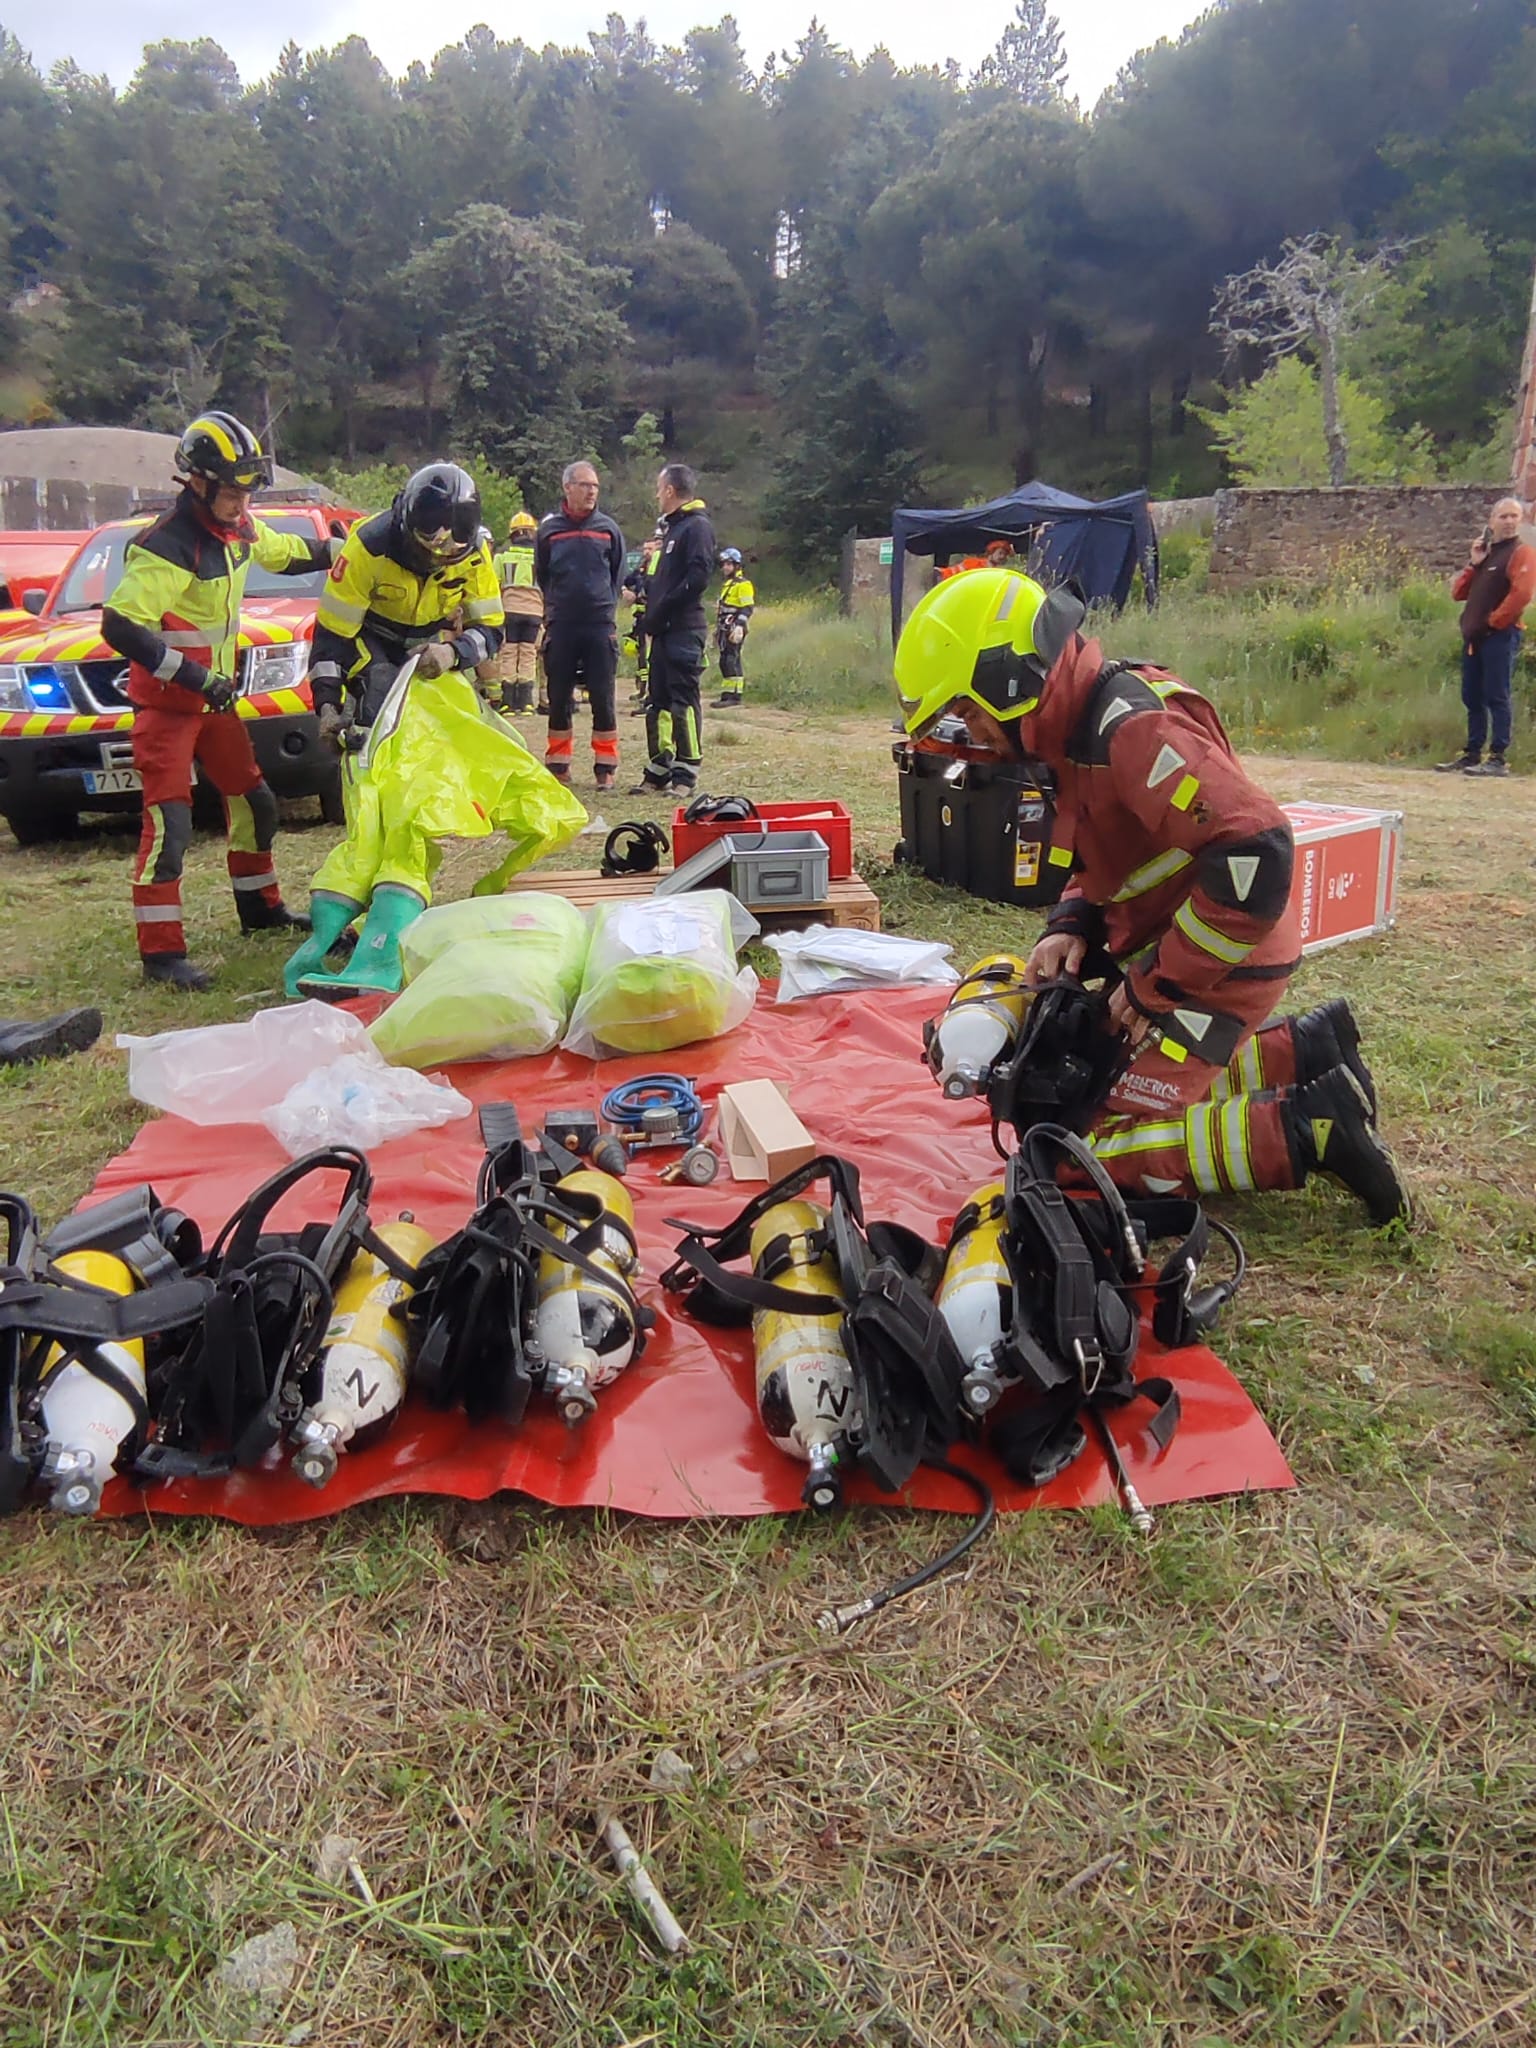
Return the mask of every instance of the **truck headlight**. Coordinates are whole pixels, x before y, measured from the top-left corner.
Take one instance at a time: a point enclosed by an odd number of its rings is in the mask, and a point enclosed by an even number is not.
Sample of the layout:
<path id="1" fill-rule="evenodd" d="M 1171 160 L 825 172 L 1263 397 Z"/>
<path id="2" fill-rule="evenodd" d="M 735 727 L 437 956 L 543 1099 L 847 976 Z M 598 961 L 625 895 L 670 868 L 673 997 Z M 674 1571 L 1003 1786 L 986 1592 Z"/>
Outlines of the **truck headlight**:
<path id="1" fill-rule="evenodd" d="M 308 670 L 308 642 L 298 641 L 278 645 L 249 647 L 242 657 L 242 694 L 253 696 L 296 687 Z"/>
<path id="2" fill-rule="evenodd" d="M 0 713 L 11 712 L 29 712 L 35 709 L 25 686 L 22 667 L 13 663 L 0 664 Z"/>

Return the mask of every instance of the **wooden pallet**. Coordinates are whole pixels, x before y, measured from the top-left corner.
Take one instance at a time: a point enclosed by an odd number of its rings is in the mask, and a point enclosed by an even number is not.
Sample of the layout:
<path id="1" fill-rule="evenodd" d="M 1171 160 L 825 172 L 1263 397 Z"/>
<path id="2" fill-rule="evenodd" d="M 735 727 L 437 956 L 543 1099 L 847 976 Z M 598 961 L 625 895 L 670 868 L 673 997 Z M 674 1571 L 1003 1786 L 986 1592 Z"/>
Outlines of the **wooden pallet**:
<path id="1" fill-rule="evenodd" d="M 873 931 L 881 930 L 879 897 L 860 877 L 830 881 L 828 899 L 818 905 L 752 909 L 764 930 L 798 929 L 816 923 Z M 602 901 L 643 899 L 653 892 L 655 876 L 606 877 L 594 869 L 545 870 L 517 877 L 507 885 L 511 891 L 526 890 L 562 895 L 582 909 Z"/>

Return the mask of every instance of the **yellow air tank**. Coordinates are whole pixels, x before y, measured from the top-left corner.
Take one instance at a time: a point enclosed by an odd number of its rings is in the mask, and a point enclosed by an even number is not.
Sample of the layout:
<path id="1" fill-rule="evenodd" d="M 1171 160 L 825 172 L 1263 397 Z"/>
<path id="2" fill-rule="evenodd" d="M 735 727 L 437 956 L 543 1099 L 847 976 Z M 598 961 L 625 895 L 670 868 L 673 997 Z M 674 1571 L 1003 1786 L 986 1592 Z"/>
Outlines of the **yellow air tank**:
<path id="1" fill-rule="evenodd" d="M 925 1056 L 946 1098 L 961 1099 L 986 1093 L 993 1068 L 1010 1055 L 1034 992 L 1026 986 L 1027 963 L 1021 956 L 1003 953 L 978 961 L 955 989 L 941 1018 L 925 1032 Z"/>
<path id="2" fill-rule="evenodd" d="M 758 1408 L 766 1432 L 779 1449 L 811 1466 L 801 1497 L 807 1505 L 826 1510 L 839 1502 L 850 1434 L 863 1426 L 855 1386 L 840 1331 L 844 1303 L 835 1256 L 808 1243 L 807 1234 L 825 1229 L 829 1212 L 819 1204 L 799 1198 L 773 1205 L 753 1226 L 750 1245 L 754 1276 L 808 1299 L 807 1314 L 760 1308 L 752 1315 Z M 826 1304 L 826 1312 L 816 1313 L 810 1303 Z"/>
<path id="3" fill-rule="evenodd" d="M 144 1413 L 120 1388 L 91 1370 L 89 1361 L 57 1365 L 63 1351 L 54 1343 L 42 1365 L 43 1390 L 41 1413 L 48 1440 L 41 1475 L 54 1483 L 49 1503 L 58 1511 L 75 1515 L 93 1514 L 123 1445 L 133 1434 Z M 134 1293 L 137 1282 L 127 1265 L 115 1256 L 95 1249 L 64 1253 L 55 1261 L 60 1271 L 105 1292 L 121 1296 Z M 146 1383 L 144 1345 L 137 1340 L 124 1343 L 104 1343 L 95 1353 L 143 1403 Z"/>
<path id="4" fill-rule="evenodd" d="M 359 1447 L 383 1433 L 403 1405 L 409 1379 L 410 1341 L 406 1324 L 392 1311 L 415 1291 L 366 1248 L 358 1249 L 337 1289 L 321 1359 L 322 1382 L 319 1394 L 289 1432 L 296 1447 L 291 1469 L 311 1486 L 323 1487 L 335 1476 L 340 1450 Z M 408 1216 L 378 1227 L 376 1234 L 401 1260 L 415 1267 L 435 1245 L 435 1239 Z"/>
<path id="5" fill-rule="evenodd" d="M 950 1245 L 936 1303 L 968 1368 L 961 1384 L 962 1397 L 973 1414 L 983 1415 L 995 1405 L 1003 1390 L 1002 1350 L 1013 1289 L 1003 1253 L 1004 1215 L 1004 1182 L 995 1179 L 976 1191 L 959 1220 L 963 1227 Z"/>
<path id="6" fill-rule="evenodd" d="M 539 1255 L 532 1349 L 542 1361 L 543 1383 L 569 1424 L 576 1425 L 595 1409 L 595 1393 L 614 1382 L 634 1358 L 640 1342 L 639 1317 L 631 1280 L 638 1267 L 632 1198 L 621 1180 L 597 1169 L 583 1168 L 562 1177 L 556 1192 L 595 1196 L 604 1211 L 597 1242 L 584 1254 L 602 1279 L 547 1251 Z M 570 1227 L 548 1218 L 551 1233 L 566 1239 L 575 1234 Z"/>

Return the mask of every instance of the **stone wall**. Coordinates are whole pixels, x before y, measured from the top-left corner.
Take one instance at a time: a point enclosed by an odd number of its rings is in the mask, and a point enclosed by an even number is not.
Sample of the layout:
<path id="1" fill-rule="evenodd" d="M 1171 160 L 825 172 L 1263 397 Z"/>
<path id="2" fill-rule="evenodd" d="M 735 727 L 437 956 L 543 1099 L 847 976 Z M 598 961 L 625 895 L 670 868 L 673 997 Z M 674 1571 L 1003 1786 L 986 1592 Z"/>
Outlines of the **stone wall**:
<path id="1" fill-rule="evenodd" d="M 1346 487 L 1339 489 L 1230 489 L 1217 492 L 1208 589 L 1235 592 L 1262 584 L 1315 584 L 1342 570 L 1363 580 L 1421 575 L 1433 580 L 1450 577 L 1466 562 L 1468 545 L 1507 486 L 1493 483 L 1477 485 Z"/>

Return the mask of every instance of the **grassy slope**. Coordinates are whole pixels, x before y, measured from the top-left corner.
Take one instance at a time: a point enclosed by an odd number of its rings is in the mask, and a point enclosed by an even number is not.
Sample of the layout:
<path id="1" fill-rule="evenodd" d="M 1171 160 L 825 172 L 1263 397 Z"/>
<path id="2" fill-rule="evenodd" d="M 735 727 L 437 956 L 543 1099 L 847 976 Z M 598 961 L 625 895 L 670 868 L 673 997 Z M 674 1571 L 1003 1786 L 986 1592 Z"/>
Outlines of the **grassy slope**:
<path id="1" fill-rule="evenodd" d="M 176 2042 L 659 2044 L 923 2044 L 923 2048 L 1516 2041 L 1536 2031 L 1531 1434 L 1536 1418 L 1530 1279 L 1536 1248 L 1536 1093 L 1529 1075 L 1536 960 L 1527 782 L 1477 786 L 1403 771 L 1267 758 L 1257 766 L 1278 793 L 1399 805 L 1410 819 L 1399 933 L 1307 965 L 1300 996 L 1345 988 L 1357 1002 L 1421 1220 L 1406 1246 L 1370 1237 L 1337 1190 L 1231 1205 L 1256 1271 L 1219 1343 L 1274 1425 L 1301 1481 L 1297 1494 L 1173 1508 L 1144 1548 L 1111 1516 L 1012 1517 L 969 1571 L 829 1647 L 811 1626 L 818 1603 L 929 1553 L 933 1530 L 910 1515 L 667 1527 L 517 1504 L 384 1503 L 328 1524 L 266 1534 L 169 1521 L 78 1527 L 24 1518 L 0 1530 L 0 2041 L 8 2048 Z M 133 978 L 124 840 L 103 835 L 49 853 L 0 848 L 0 926 L 13 1008 L 96 996 L 116 1029 L 236 1016 L 274 984 L 279 949 L 235 941 L 214 844 L 198 842 L 188 891 L 198 951 L 227 962 L 219 994 L 177 1007 Z M 710 722 L 707 784 L 770 796 L 838 789 L 892 929 L 950 937 L 961 960 L 1020 937 L 1017 918 L 884 867 L 897 822 L 883 717 L 790 706 Z M 1 1079 L 0 1177 L 56 1213 L 136 1124 L 110 1041 L 82 1060 Z M 618 1805 L 698 1948 L 676 1966 L 658 1962 L 590 1835 L 594 1808 Z M 238 1941 L 285 1918 L 297 1929 L 299 1964 L 290 1996 L 266 2014 L 215 1997 L 206 1973 Z M 350 1836 L 377 1904 L 313 1871 L 326 1833 Z M 318 827 L 284 837 L 280 863 L 294 893 L 331 836 Z M 698 1770 L 682 1796 L 649 1789 L 650 1758 L 670 1743 Z"/>

